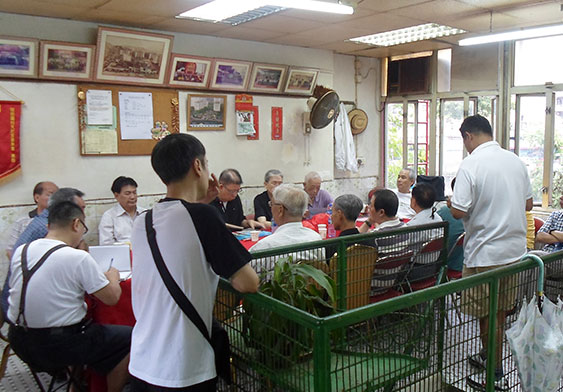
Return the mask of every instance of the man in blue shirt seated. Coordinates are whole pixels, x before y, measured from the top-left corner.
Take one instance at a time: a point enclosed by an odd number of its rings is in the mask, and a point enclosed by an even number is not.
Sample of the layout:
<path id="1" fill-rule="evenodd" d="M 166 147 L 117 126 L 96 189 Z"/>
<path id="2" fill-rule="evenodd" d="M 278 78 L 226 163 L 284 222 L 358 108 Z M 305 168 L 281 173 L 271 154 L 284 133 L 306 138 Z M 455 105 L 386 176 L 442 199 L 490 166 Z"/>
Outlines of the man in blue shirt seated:
<path id="1" fill-rule="evenodd" d="M 446 205 L 437 210 L 437 214 L 441 217 L 443 221 L 447 221 L 449 223 L 447 248 L 449 253 L 456 244 L 457 238 L 465 231 L 462 219 L 455 219 L 452 215 L 450 210 Z M 462 271 L 463 267 L 463 247 L 459 247 L 448 259 L 447 264 L 448 268 L 455 271 Z M 451 188 L 454 189 L 455 181 L 454 177 L 451 182 Z"/>

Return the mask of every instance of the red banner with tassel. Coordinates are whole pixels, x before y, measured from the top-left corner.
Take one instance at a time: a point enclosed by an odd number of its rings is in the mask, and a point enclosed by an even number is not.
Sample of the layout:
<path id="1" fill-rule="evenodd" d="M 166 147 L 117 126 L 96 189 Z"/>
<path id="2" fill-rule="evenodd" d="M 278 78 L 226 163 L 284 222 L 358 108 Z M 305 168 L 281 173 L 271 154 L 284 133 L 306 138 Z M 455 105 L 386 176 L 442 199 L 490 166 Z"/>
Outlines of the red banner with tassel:
<path id="1" fill-rule="evenodd" d="M 20 126 L 21 102 L 17 101 L 0 101 L 0 179 L 4 178 L 20 170 L 21 166 L 20 157 Z"/>

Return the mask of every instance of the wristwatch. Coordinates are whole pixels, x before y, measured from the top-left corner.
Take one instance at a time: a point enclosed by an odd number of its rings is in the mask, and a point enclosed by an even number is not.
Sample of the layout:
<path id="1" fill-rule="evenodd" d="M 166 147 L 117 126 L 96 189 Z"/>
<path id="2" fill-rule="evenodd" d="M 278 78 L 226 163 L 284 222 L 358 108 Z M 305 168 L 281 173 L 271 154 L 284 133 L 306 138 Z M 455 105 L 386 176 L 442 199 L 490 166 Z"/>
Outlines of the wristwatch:
<path id="1" fill-rule="evenodd" d="M 367 220 L 363 222 L 369 226 L 367 227 L 371 227 L 372 225 L 372 223 L 368 220 Z"/>

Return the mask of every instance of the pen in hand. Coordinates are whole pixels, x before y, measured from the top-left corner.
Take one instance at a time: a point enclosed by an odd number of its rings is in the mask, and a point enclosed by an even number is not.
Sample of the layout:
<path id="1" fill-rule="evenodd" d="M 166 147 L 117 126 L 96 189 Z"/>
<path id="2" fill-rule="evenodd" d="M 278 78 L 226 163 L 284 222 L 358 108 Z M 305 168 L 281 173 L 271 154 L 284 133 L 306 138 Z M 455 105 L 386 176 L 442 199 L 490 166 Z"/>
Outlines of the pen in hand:
<path id="1" fill-rule="evenodd" d="M 110 263 L 108 270 L 109 271 L 112 267 L 112 263 L 113 265 L 114 258 L 111 258 Z"/>

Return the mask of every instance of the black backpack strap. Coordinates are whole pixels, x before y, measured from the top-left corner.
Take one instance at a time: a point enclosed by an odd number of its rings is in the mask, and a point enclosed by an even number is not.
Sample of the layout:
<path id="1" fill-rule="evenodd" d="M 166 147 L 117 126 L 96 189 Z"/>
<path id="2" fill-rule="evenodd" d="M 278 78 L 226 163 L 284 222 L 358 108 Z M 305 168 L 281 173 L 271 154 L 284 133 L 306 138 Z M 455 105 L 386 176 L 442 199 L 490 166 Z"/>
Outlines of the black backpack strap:
<path id="1" fill-rule="evenodd" d="M 151 250 L 154 261 L 164 283 L 172 297 L 183 312 L 199 330 L 208 342 L 211 344 L 211 340 L 204 322 L 193 305 L 181 289 L 174 280 L 163 260 L 162 256 L 156 241 L 156 232 L 153 225 L 152 214 L 153 210 L 149 210 L 146 215 L 145 222 L 147 237 Z"/>
<path id="2" fill-rule="evenodd" d="M 49 256 L 57 250 L 69 245 L 64 244 L 60 244 L 48 250 L 31 269 L 32 270 L 28 269 L 27 260 L 27 253 L 30 243 L 27 243 L 24 247 L 21 254 L 21 261 L 22 275 L 23 279 L 20 299 L 19 312 L 18 316 L 16 320 L 16 325 L 18 325 L 21 317 L 23 321 L 23 327 L 27 328 L 27 323 L 24 312 L 25 308 L 25 304 L 27 288 L 29 283 L 30 279 L 34 274 L 43 264 Z"/>

